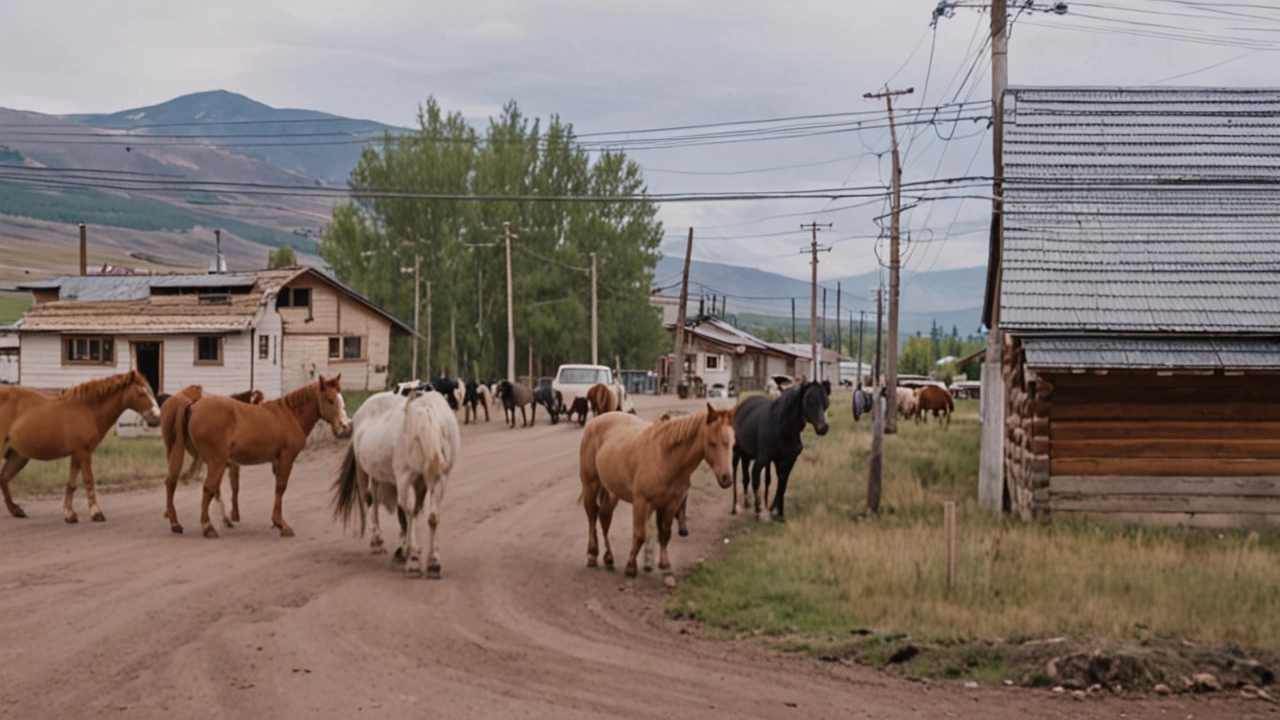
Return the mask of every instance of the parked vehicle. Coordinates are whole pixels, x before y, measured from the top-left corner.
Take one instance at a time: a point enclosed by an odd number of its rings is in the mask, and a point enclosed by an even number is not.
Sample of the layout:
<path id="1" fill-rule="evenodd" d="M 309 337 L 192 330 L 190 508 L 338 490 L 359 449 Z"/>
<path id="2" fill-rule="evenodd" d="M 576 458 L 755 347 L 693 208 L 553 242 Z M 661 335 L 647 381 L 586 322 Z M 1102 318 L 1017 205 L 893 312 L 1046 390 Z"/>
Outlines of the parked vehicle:
<path id="1" fill-rule="evenodd" d="M 609 367 L 601 365 L 579 364 L 564 364 L 559 367 L 552 383 L 552 388 L 561 394 L 565 408 L 572 407 L 575 399 L 579 397 L 586 398 L 587 390 L 598 382 L 612 387 L 614 380 L 612 371 Z"/>

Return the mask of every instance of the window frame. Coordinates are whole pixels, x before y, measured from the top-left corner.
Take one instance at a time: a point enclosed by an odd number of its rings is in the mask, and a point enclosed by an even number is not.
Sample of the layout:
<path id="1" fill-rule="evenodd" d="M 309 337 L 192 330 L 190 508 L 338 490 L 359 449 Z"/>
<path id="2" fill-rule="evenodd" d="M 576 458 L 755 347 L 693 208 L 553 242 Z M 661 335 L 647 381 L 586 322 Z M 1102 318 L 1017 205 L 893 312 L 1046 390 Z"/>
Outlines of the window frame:
<path id="1" fill-rule="evenodd" d="M 271 336 L 264 334 L 259 336 L 258 341 L 258 359 L 262 360 L 270 359 Z"/>
<path id="2" fill-rule="evenodd" d="M 115 337 L 110 335 L 73 335 L 61 335 L 61 351 L 62 365 L 111 366 L 116 365 L 116 346 Z M 73 344 L 79 341 L 85 342 L 85 356 L 81 358 L 74 358 L 69 350 L 75 346 Z M 92 343 L 98 343 L 99 349 L 99 359 L 90 359 Z"/>
<path id="3" fill-rule="evenodd" d="M 704 371 L 709 372 L 713 371 L 718 372 L 724 369 L 721 355 L 708 353 L 704 355 Z M 714 359 L 714 366 L 711 364 Z"/>
<path id="4" fill-rule="evenodd" d="M 345 335 L 341 336 L 328 336 L 328 358 L 330 363 L 341 362 L 361 362 L 367 360 L 367 344 L 365 336 L 355 335 Z M 347 357 L 348 345 L 350 341 L 358 342 L 359 357 Z"/>
<path id="5" fill-rule="evenodd" d="M 221 366 L 225 364 L 225 338 L 221 335 L 198 335 L 193 338 L 193 364 L 197 366 Z M 207 340 L 210 339 L 216 340 L 217 354 L 217 359 L 213 360 L 201 359 L 200 354 L 202 340 Z"/>

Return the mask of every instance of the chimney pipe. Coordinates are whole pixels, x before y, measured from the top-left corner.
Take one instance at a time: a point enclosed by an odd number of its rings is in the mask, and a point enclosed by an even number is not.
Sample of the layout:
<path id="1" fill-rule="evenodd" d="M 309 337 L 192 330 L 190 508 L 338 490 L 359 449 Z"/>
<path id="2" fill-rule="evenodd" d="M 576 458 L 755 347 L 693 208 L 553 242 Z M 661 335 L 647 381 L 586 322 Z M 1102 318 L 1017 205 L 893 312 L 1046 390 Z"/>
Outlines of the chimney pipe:
<path id="1" fill-rule="evenodd" d="M 214 229 L 215 236 L 216 252 L 214 261 L 210 273 L 214 274 L 226 272 L 226 266 L 221 253 L 221 229 Z"/>
<path id="2" fill-rule="evenodd" d="M 83 276 L 87 275 L 87 233 L 86 224 L 82 222 L 78 224 L 79 232 L 79 274 Z"/>

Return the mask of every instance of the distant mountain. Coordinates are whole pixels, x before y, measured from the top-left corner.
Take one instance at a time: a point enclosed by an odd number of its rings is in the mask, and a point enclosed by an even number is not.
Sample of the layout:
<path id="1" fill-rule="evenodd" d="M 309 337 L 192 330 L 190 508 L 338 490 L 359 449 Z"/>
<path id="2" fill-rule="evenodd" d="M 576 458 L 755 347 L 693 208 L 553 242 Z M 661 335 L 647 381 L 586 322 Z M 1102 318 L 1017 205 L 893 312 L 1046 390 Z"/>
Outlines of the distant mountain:
<path id="1" fill-rule="evenodd" d="M 185 95 L 156 105 L 105 114 L 66 115 L 64 119 L 105 130 L 130 130 L 141 134 L 199 138 L 213 145 L 333 184 L 345 183 L 366 142 L 381 137 L 385 132 L 404 133 L 404 129 L 366 120 L 352 119 L 317 111 L 297 109 L 277 109 L 242 95 L 222 90 Z"/>
<path id="2" fill-rule="evenodd" d="M 986 267 L 973 267 L 951 270 L 920 272 L 906 271 L 902 273 L 900 296 L 900 334 L 928 333 L 934 321 L 948 333 L 954 325 L 962 336 L 977 332 L 985 289 Z M 798 327 L 807 328 L 810 283 L 759 269 L 701 261 L 690 261 L 690 311 L 696 312 L 698 295 L 726 295 L 730 316 L 738 310 L 756 315 L 789 316 L 790 311 L 785 301 L 769 302 L 759 298 L 796 298 L 799 317 Z M 868 323 L 874 323 L 874 304 L 868 294 L 877 284 L 877 273 L 870 273 L 823 281 L 819 285 L 828 288 L 828 317 L 835 318 L 834 292 L 839 281 L 844 297 L 844 309 L 868 309 Z M 655 270 L 655 284 L 666 294 L 678 294 L 683 258 L 662 257 Z"/>

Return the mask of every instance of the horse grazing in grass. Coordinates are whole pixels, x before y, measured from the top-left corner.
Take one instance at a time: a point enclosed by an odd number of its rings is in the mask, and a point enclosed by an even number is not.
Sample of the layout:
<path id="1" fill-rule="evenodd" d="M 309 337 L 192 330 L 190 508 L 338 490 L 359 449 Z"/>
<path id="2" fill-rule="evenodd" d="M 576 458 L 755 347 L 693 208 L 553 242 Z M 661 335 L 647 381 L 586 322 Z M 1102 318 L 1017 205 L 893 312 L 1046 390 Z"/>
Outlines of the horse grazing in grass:
<path id="1" fill-rule="evenodd" d="M 272 524 L 284 538 L 293 536 L 294 532 L 282 517 L 282 501 L 294 462 L 305 446 L 307 437 L 317 422 L 324 419 L 337 437 L 347 437 L 352 429 L 341 392 L 340 375 L 330 378 L 320 375 L 318 380 L 281 397 L 258 405 L 251 405 L 217 395 L 205 396 L 194 402 L 184 416 L 182 431 L 199 457 L 206 463 L 207 471 L 202 498 L 201 523 L 205 537 L 214 538 L 219 536 L 209 517 L 209 504 L 218 492 L 224 470 L 228 464 L 249 465 L 271 463 L 276 479 Z M 183 531 L 175 515 L 170 518 L 171 528 L 176 534 Z"/>
<path id="2" fill-rule="evenodd" d="M 758 396 L 749 397 L 738 405 L 734 422 L 737 442 L 733 450 L 735 476 L 740 464 L 743 472 L 743 510 L 747 509 L 748 498 L 747 475 L 749 468 L 754 498 L 754 510 L 757 515 L 761 513 L 760 477 L 762 471 L 766 472 L 765 497 L 767 501 L 769 483 L 768 472 L 771 463 L 776 469 L 778 477 L 776 493 L 771 508 L 777 520 L 785 520 L 784 497 L 790 473 L 803 448 L 801 433 L 807 423 L 812 424 L 820 437 L 829 431 L 825 413 L 829 405 L 829 393 L 821 383 L 808 381 L 790 387 L 775 399 Z M 735 483 L 733 514 L 737 512 L 737 488 Z"/>
<path id="3" fill-rule="evenodd" d="M 552 380 L 548 377 L 539 378 L 538 387 L 534 391 L 533 416 L 531 424 L 536 420 L 536 408 L 540 405 L 545 407 L 549 416 L 551 424 L 557 424 L 563 403 L 561 394 L 552 388 Z"/>
<path id="4" fill-rule="evenodd" d="M 637 575 L 637 555 L 642 545 L 646 546 L 646 571 L 651 569 L 652 548 L 646 544 L 646 528 L 650 516 L 656 514 L 660 554 L 659 567 L 669 588 L 674 586 L 667 549 L 675 516 L 687 496 L 693 471 L 704 461 L 711 467 L 721 488 L 732 485 L 732 448 L 734 444 L 734 410 L 718 411 L 708 403 L 707 409 L 680 418 L 652 424 L 627 413 L 605 413 L 586 424 L 580 446 L 580 480 L 589 529 L 587 567 L 596 567 L 599 553 L 596 523 L 599 518 L 605 546 L 604 565 L 611 570 L 614 562 L 608 534 L 614 510 L 619 500 L 633 504 L 633 543 L 626 569 L 627 577 Z"/>
<path id="5" fill-rule="evenodd" d="M 954 400 L 950 392 L 943 388 L 933 385 L 926 385 L 916 389 L 914 397 L 914 415 L 917 421 L 923 419 L 927 422 L 926 412 L 931 412 L 941 425 L 943 421 L 942 416 L 945 415 L 947 428 L 949 425 L 951 415 L 954 410 Z"/>
<path id="6" fill-rule="evenodd" d="M 596 383 L 589 388 L 586 395 L 592 411 L 595 417 L 618 410 L 618 400 L 616 395 L 610 387 L 602 383 Z"/>
<path id="7" fill-rule="evenodd" d="M 30 392 L 14 392 L 9 402 L 17 409 L 4 412 L 13 414 L 4 442 L 7 446 L 0 474 L 0 486 L 7 508 L 14 517 L 26 517 L 25 512 L 12 499 L 9 486 L 11 481 L 31 459 L 52 460 L 70 456 L 70 472 L 64 500 L 64 518 L 67 523 L 79 522 L 72 503 L 78 474 L 83 476 L 93 521 L 104 521 L 105 517 L 98 505 L 91 460 L 93 452 L 125 410 L 131 409 L 140 414 L 149 425 L 154 426 L 160 422 L 160 411 L 149 383 L 141 373 L 133 371 L 81 383 L 41 402 Z"/>
<path id="8" fill-rule="evenodd" d="M 425 568 L 426 578 L 439 579 L 441 570 L 437 532 L 447 480 L 459 451 L 460 434 L 456 418 L 442 393 L 418 390 L 407 398 L 394 392 L 379 393 L 366 400 L 353 417 L 353 438 L 334 484 L 333 515 L 347 526 L 358 508 L 362 537 L 371 512 L 372 535 L 371 546 L 373 554 L 386 553 L 380 527 L 378 505 L 398 514 L 402 523 L 402 546 L 396 557 L 406 558 L 404 571 L 408 577 L 423 574 L 422 547 L 417 521 L 426 505 L 429 532 Z"/>
<path id="9" fill-rule="evenodd" d="M 515 410 L 519 409 L 521 417 L 521 427 L 526 427 L 531 424 L 526 415 L 525 407 L 533 405 L 534 399 L 533 394 L 528 387 L 520 383 L 503 380 L 496 384 L 495 398 L 503 403 L 504 409 L 504 417 L 510 428 L 515 428 Z"/>
<path id="10" fill-rule="evenodd" d="M 160 402 L 161 414 L 160 428 L 168 465 L 168 473 L 166 477 L 166 503 L 165 518 L 171 521 L 171 531 L 181 532 L 181 527 L 176 521 L 176 509 L 174 505 L 174 496 L 179 479 L 185 483 L 195 477 L 203 463 L 189 439 L 182 433 L 182 427 L 193 403 L 203 397 L 203 388 L 199 385 L 189 385 L 173 396 L 165 395 Z M 228 471 L 231 493 L 231 511 L 229 515 L 222 499 L 220 485 L 214 499 L 218 504 L 224 525 L 229 528 L 240 521 L 238 498 L 240 465 L 229 462 Z M 260 390 L 251 390 L 229 396 L 235 400 L 250 404 L 260 404 L 265 397 Z M 181 469 L 187 452 L 192 455 L 192 462 L 186 470 Z"/>
<path id="11" fill-rule="evenodd" d="M 487 388 L 473 380 L 465 383 L 465 390 L 463 399 L 464 413 L 464 423 L 478 422 L 478 408 L 483 407 L 486 422 L 490 422 L 490 414 Z"/>

